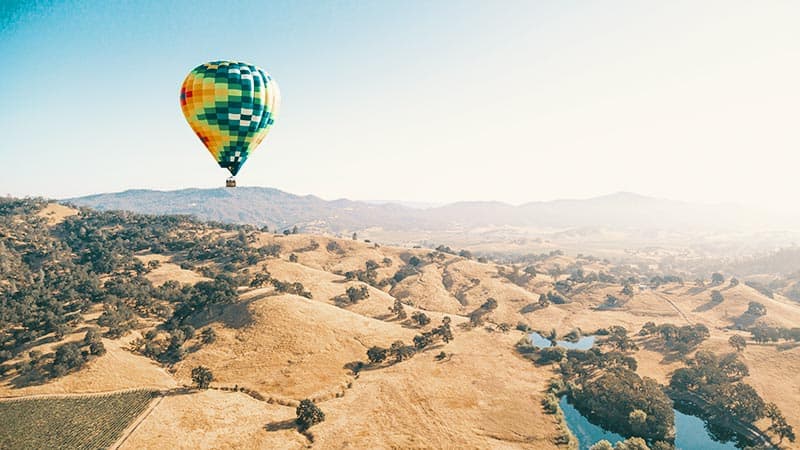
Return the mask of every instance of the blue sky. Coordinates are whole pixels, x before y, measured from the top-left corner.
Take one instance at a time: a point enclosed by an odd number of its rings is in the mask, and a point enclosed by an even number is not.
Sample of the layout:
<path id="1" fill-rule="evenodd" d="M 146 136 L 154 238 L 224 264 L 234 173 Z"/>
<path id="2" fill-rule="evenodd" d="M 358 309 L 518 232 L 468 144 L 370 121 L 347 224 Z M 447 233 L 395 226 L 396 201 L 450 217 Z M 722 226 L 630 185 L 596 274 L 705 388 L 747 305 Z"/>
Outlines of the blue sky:
<path id="1" fill-rule="evenodd" d="M 393 199 L 414 201 L 497 200 L 512 202 L 598 195 L 623 190 L 676 199 L 769 205 L 796 204 L 800 119 L 800 7 L 797 2 L 678 1 L 674 2 L 473 2 L 469 1 L 403 2 L 222 2 L 10 1 L 0 5 L 0 53 L 4 61 L 0 97 L 0 194 L 62 197 L 135 188 L 167 189 L 220 186 L 226 176 L 187 126 L 178 106 L 178 89 L 187 72 L 200 63 L 218 59 L 244 60 L 269 70 L 281 86 L 283 108 L 269 137 L 248 161 L 238 176 L 240 184 L 270 186 L 301 194 L 312 193 L 324 198 Z"/>

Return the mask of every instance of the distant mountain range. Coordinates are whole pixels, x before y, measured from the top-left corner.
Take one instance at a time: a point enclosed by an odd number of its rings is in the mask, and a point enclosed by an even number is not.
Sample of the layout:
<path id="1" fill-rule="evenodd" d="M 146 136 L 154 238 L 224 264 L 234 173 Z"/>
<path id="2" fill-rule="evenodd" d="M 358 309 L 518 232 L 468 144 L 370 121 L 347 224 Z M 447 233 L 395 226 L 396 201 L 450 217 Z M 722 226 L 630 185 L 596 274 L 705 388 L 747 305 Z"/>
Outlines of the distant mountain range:
<path id="1" fill-rule="evenodd" d="M 279 230 L 297 225 L 303 231 L 340 233 L 375 228 L 391 231 L 462 231 L 491 227 L 516 227 L 551 231 L 588 228 L 631 230 L 727 231 L 776 229 L 796 223 L 785 218 L 756 212 L 734 205 L 703 205 L 655 198 L 624 192 L 586 199 L 533 202 L 516 206 L 500 202 L 461 202 L 421 209 L 397 204 L 381 204 L 343 199 L 328 201 L 312 195 L 300 196 L 271 188 L 255 187 L 189 189 L 172 191 L 132 190 L 67 199 L 63 202 L 103 210 L 124 210 L 153 214 L 188 214 L 201 219 L 235 223 L 247 223 Z"/>

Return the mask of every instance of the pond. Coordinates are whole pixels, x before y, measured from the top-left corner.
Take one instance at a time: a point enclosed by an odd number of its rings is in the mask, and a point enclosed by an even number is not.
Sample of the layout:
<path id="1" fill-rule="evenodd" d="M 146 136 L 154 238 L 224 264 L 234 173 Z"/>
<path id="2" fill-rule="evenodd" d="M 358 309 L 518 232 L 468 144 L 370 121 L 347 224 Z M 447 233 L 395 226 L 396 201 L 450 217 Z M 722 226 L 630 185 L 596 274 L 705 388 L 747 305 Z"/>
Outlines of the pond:
<path id="1" fill-rule="evenodd" d="M 587 350 L 594 346 L 596 336 L 593 335 L 581 336 L 577 342 L 572 342 L 561 340 L 557 340 L 556 344 L 557 346 L 572 350 Z M 537 332 L 531 332 L 529 335 L 531 341 L 534 346 L 538 348 L 544 348 L 553 346 L 552 342 Z"/>
<path id="2" fill-rule="evenodd" d="M 743 448 L 729 441 L 725 442 L 720 442 L 712 438 L 704 421 L 698 417 L 682 413 L 675 409 L 675 424 L 676 434 L 675 445 L 677 450 L 735 450 Z M 622 435 L 610 432 L 599 426 L 592 423 L 586 418 L 572 405 L 568 401 L 566 396 L 562 396 L 559 403 L 565 417 L 568 427 L 578 440 L 580 450 L 587 450 L 596 442 L 604 439 L 614 444 L 625 439 Z"/>
<path id="3" fill-rule="evenodd" d="M 726 432 L 696 416 L 688 414 L 694 411 L 683 405 L 685 413 L 674 409 L 675 419 L 675 444 L 676 450 L 737 450 L 743 448 L 748 444 L 737 445 L 740 436 L 727 436 Z M 562 396 L 559 403 L 565 417 L 568 426 L 579 442 L 579 450 L 587 450 L 596 442 L 604 439 L 614 444 L 625 439 L 622 435 L 608 431 L 601 427 L 592 423 L 586 418 L 573 406 L 569 403 L 566 396 Z M 593 335 L 582 336 L 577 342 L 557 340 L 555 345 L 566 349 L 587 350 L 593 347 L 597 337 Z M 528 334 L 533 345 L 538 348 L 552 347 L 553 343 L 537 332 Z"/>

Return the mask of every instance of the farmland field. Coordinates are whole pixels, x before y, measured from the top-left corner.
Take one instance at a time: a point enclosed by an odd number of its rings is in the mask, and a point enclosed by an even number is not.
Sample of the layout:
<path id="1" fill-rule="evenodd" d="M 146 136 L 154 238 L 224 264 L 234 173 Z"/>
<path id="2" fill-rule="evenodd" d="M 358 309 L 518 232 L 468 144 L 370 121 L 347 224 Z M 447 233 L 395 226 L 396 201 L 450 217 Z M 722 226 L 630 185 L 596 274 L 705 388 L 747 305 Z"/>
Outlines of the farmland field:
<path id="1" fill-rule="evenodd" d="M 130 392 L 62 398 L 42 398 L 5 401 L 0 402 L 0 421 L 3 425 L 0 429 L 0 449 L 92 449 L 107 448 L 115 442 L 130 423 L 145 410 L 154 397 L 154 392 L 149 390 L 139 390 Z"/>

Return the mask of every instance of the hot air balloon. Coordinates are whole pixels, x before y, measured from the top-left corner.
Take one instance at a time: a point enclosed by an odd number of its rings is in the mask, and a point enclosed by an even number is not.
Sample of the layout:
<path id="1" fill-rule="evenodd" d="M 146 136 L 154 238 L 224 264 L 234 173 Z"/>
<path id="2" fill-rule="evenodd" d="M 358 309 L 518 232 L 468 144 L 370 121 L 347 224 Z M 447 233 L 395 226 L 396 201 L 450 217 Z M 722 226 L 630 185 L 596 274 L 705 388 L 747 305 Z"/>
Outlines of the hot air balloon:
<path id="1" fill-rule="evenodd" d="M 266 72 L 255 66 L 241 62 L 223 61 L 215 61 L 198 66 L 188 74 L 182 85 L 180 93 L 180 102 L 183 113 L 190 126 L 207 148 L 220 167 L 228 169 L 232 176 L 226 180 L 226 186 L 235 187 L 235 177 L 249 156 L 267 135 L 273 123 L 279 107 L 280 97 L 278 86 L 273 78 Z"/>

